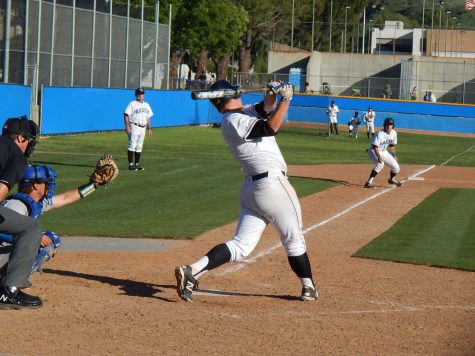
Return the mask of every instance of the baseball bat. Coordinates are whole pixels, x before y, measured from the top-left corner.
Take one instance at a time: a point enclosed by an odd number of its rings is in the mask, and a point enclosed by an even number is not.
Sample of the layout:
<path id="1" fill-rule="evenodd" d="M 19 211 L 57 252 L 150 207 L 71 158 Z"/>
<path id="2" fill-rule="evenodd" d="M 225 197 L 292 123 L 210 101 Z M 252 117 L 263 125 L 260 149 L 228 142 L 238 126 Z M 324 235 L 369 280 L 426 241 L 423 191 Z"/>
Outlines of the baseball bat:
<path id="1" fill-rule="evenodd" d="M 210 90 L 196 91 L 192 91 L 191 96 L 193 100 L 211 99 L 226 98 L 232 98 L 237 95 L 242 94 L 256 92 L 264 92 L 270 89 L 266 87 L 264 88 L 256 88 L 242 89 L 240 88 L 235 90 L 231 89 Z"/>

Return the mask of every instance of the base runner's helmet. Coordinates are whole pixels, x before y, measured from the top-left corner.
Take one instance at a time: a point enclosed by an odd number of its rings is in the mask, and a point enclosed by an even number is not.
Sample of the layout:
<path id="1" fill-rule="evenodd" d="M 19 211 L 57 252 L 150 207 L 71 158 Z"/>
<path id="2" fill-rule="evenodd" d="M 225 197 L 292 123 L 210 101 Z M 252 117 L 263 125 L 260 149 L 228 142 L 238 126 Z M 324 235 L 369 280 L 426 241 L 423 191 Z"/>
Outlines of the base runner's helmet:
<path id="1" fill-rule="evenodd" d="M 388 117 L 389 118 L 385 118 L 383 126 L 385 127 L 391 125 L 394 127 L 394 121 L 393 119 Z"/>
<path id="2" fill-rule="evenodd" d="M 20 181 L 18 185 L 20 189 L 25 188 L 32 185 L 36 183 L 43 183 L 47 184 L 48 188 L 47 194 L 44 198 L 48 204 L 52 204 L 51 200 L 54 194 L 55 186 L 55 180 L 57 175 L 53 168 L 48 166 L 36 165 L 31 165 L 26 168 Z"/>

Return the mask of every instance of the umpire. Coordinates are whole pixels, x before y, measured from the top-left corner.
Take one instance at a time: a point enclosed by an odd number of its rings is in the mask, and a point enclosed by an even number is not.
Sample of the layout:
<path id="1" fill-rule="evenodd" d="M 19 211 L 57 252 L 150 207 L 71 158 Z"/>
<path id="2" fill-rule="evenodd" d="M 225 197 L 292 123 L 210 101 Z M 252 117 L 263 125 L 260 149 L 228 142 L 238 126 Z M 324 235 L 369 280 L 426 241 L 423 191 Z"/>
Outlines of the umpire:
<path id="1" fill-rule="evenodd" d="M 1 281 L 0 294 L 0 309 L 40 308 L 43 304 L 39 297 L 24 293 L 20 289 L 31 287 L 31 283 L 28 280 L 40 243 L 42 234 L 39 221 L 30 217 L 23 216 L 0 204 L 0 232 L 13 235 L 13 246 L 7 270 Z M 10 190 L 21 178 L 28 164 L 28 158 L 33 152 L 36 146 L 39 129 L 35 123 L 24 116 L 19 118 L 9 118 L 4 124 L 0 138 L 0 201 L 4 200 Z"/>

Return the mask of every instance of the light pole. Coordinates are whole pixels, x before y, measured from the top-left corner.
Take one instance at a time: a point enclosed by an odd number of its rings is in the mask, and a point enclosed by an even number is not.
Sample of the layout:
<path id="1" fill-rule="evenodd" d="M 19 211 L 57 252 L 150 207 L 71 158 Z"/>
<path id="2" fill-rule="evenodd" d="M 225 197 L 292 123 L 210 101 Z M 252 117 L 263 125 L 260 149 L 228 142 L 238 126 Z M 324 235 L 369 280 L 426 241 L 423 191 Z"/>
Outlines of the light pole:
<path id="1" fill-rule="evenodd" d="M 440 1 L 439 18 L 438 34 L 437 45 L 438 52 L 438 56 L 440 56 L 440 48 L 441 30 L 442 12 L 443 7 L 444 5 L 444 1 Z"/>
<path id="2" fill-rule="evenodd" d="M 420 47 L 421 51 L 421 55 L 424 55 L 424 29 L 425 11 L 425 0 L 423 0 L 423 4 L 422 19 L 422 28 L 421 41 L 421 45 Z"/>
<path id="3" fill-rule="evenodd" d="M 450 40 L 451 46 L 450 45 L 451 50 L 451 58 L 453 55 L 453 38 L 454 30 L 453 32 L 454 26 L 454 21 L 458 18 L 455 16 L 452 17 L 451 35 L 450 38 L 451 36 L 451 42 Z"/>
<path id="4" fill-rule="evenodd" d="M 455 32 L 456 40 L 456 47 L 455 56 L 458 57 L 458 49 L 459 51 L 458 43 L 458 39 L 459 29 L 460 23 L 457 23 L 456 26 L 456 34 Z"/>
<path id="5" fill-rule="evenodd" d="M 448 20 L 449 16 L 451 13 L 451 11 L 447 10 L 446 13 L 446 19 L 445 36 L 445 49 L 444 47 L 445 53 L 446 58 L 447 56 L 447 38 L 448 24 Z"/>
<path id="6" fill-rule="evenodd" d="M 333 51 L 332 50 L 332 22 L 333 4 L 333 0 L 331 0 L 330 5 L 330 23 L 329 40 L 329 52 Z"/>
<path id="7" fill-rule="evenodd" d="M 313 0 L 312 11 L 312 29 L 311 46 L 311 52 L 313 52 L 314 44 L 314 29 L 315 11 L 315 0 Z"/>
<path id="8" fill-rule="evenodd" d="M 371 19 L 369 20 L 368 29 L 368 54 L 371 54 L 372 53 L 371 48 L 371 27 L 373 20 Z"/>
<path id="9" fill-rule="evenodd" d="M 350 6 L 345 6 L 345 14 L 344 31 L 344 51 L 346 54 L 346 46 L 347 42 L 346 38 L 347 28 L 347 13 L 349 8 L 350 10 Z"/>
<path id="10" fill-rule="evenodd" d="M 294 0 L 292 0 L 292 10 L 291 27 L 291 48 L 293 48 L 293 44 L 294 30 Z"/>

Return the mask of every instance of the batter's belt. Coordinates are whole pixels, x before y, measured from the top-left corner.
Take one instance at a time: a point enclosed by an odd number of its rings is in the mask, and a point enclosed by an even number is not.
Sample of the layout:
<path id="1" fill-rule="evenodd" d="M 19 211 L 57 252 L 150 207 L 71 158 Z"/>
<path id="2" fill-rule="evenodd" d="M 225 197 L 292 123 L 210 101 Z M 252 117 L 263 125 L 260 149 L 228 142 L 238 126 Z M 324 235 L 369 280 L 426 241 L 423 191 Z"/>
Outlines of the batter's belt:
<path id="1" fill-rule="evenodd" d="M 253 181 L 257 181 L 261 179 L 269 177 L 273 177 L 282 175 L 284 176 L 286 175 L 286 171 L 272 170 L 270 171 L 269 171 L 261 173 L 254 175 L 247 176 L 245 177 L 247 182 Z"/>

